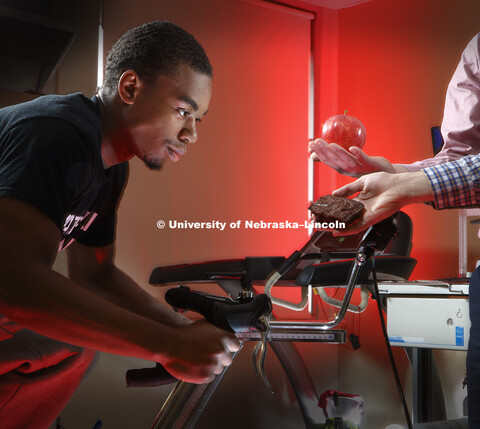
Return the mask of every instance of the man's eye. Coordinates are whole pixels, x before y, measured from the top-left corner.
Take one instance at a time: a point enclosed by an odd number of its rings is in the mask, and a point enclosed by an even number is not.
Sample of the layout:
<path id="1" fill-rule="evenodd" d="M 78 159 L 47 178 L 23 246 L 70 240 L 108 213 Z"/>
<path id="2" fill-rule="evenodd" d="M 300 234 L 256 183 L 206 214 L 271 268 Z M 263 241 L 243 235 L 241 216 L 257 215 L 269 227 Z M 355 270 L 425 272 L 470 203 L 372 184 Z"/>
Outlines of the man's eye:
<path id="1" fill-rule="evenodd" d="M 189 112 L 187 110 L 180 108 L 178 109 L 177 109 L 179 113 L 182 117 L 182 118 L 186 119 L 189 114 Z"/>

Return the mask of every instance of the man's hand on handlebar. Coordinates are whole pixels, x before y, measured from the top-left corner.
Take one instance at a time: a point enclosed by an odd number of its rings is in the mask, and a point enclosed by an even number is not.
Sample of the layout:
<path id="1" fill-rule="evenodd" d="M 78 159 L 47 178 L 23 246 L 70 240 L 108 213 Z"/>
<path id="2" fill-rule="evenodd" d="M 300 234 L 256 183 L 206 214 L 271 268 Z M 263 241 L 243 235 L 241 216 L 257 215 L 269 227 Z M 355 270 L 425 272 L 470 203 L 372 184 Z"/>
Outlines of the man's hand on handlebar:
<path id="1" fill-rule="evenodd" d="M 229 366 L 232 362 L 232 358 L 231 353 L 238 351 L 241 346 L 235 335 L 226 331 L 216 327 L 204 320 L 199 320 L 187 326 L 178 329 L 178 336 L 175 342 L 171 347 L 170 357 L 161 362 L 167 371 L 178 379 L 197 384 L 207 383 L 213 380 L 216 374 L 220 374 L 223 370 L 223 368 Z"/>

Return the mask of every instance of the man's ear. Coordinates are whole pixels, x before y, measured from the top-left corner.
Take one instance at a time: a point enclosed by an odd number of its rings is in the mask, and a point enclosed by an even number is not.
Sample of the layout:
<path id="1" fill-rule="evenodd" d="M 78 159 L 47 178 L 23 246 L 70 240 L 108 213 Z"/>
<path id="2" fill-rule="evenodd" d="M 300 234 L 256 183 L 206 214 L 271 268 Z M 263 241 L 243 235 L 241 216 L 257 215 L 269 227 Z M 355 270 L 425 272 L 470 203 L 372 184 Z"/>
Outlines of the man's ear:
<path id="1" fill-rule="evenodd" d="M 142 82 L 136 72 L 131 70 L 126 70 L 121 76 L 118 82 L 118 93 L 120 97 L 125 104 L 134 104 L 136 98 L 142 86 Z"/>

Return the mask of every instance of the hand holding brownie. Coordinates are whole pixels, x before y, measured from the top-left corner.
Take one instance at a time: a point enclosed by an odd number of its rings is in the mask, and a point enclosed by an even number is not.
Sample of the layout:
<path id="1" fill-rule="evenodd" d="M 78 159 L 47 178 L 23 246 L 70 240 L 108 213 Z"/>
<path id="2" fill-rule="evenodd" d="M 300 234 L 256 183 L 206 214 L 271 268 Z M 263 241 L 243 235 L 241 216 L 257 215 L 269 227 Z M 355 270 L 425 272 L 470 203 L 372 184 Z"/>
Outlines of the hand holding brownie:
<path id="1" fill-rule="evenodd" d="M 343 197 L 347 197 L 358 194 L 355 200 L 361 202 L 365 206 L 365 210 L 359 220 L 343 230 L 337 232 L 335 235 L 345 235 L 357 233 L 366 229 L 370 226 L 392 215 L 406 205 L 417 202 L 422 202 L 433 201 L 434 198 L 432 189 L 429 181 L 424 173 L 421 171 L 419 172 L 391 174 L 383 172 L 372 173 L 361 177 L 355 181 L 340 188 L 334 191 L 332 195 Z"/>

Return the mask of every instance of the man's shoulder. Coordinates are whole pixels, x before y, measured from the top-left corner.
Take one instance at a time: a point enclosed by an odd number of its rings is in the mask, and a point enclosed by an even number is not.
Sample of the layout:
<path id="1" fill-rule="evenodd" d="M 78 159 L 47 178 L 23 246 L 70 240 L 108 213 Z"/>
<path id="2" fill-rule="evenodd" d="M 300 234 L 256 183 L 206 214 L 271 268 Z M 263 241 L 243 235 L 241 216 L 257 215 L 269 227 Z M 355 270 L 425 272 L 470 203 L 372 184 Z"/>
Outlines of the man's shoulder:
<path id="1" fill-rule="evenodd" d="M 80 93 L 66 95 L 45 95 L 33 100 L 23 103 L 6 107 L 0 110 L 0 130 L 5 131 L 19 125 L 32 121 L 36 121 L 44 119 L 57 120 L 69 123 L 82 132 L 89 134 L 93 138 L 101 138 L 101 122 L 98 103 L 94 98 L 90 99 Z"/>

